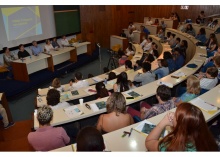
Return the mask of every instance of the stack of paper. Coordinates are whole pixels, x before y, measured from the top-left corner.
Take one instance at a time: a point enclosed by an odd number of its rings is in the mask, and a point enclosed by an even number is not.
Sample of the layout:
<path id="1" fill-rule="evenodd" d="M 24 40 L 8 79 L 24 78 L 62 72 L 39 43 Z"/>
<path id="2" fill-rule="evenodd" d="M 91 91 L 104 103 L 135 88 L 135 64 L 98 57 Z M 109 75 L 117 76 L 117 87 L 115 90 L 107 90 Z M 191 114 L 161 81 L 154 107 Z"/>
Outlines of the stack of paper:
<path id="1" fill-rule="evenodd" d="M 211 104 L 206 102 L 200 98 L 196 98 L 191 101 L 190 102 L 194 105 L 203 110 L 207 112 L 210 111 L 215 111 L 219 109 L 215 106 Z"/>
<path id="2" fill-rule="evenodd" d="M 83 112 L 79 110 L 79 108 L 75 105 L 64 109 L 64 111 L 69 118 L 70 118 L 83 114 Z"/>
<path id="3" fill-rule="evenodd" d="M 94 77 L 92 79 L 96 82 L 100 82 L 104 80 L 99 77 Z"/>
<path id="4" fill-rule="evenodd" d="M 171 75 L 172 76 L 177 78 L 186 76 L 185 73 L 184 73 L 180 71 L 178 72 L 176 72 Z"/>
<path id="5" fill-rule="evenodd" d="M 160 85 L 165 85 L 169 87 L 169 88 L 173 88 L 173 84 L 168 82 L 160 81 L 158 81 L 157 84 Z"/>

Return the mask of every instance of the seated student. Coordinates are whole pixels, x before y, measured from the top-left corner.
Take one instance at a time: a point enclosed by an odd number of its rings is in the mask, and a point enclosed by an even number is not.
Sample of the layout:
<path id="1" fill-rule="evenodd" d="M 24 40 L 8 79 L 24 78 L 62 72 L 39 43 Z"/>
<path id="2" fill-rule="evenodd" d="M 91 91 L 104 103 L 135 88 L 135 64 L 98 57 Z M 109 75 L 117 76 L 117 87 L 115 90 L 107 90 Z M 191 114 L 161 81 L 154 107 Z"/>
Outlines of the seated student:
<path id="1" fill-rule="evenodd" d="M 141 32 L 145 33 L 146 39 L 150 33 L 150 32 L 145 26 L 141 25 Z"/>
<path id="2" fill-rule="evenodd" d="M 218 73 L 218 69 L 215 67 L 209 67 L 206 72 L 205 76 L 203 75 L 199 75 L 199 77 L 198 77 L 200 81 L 200 88 L 204 89 L 209 90 L 215 87 L 218 82 L 218 77 L 217 79 Z"/>
<path id="3" fill-rule="evenodd" d="M 158 61 L 159 68 L 154 71 L 154 74 L 158 76 L 157 77 L 158 79 L 163 78 L 163 77 L 168 75 L 169 74 L 169 70 L 167 61 L 164 59 L 160 59 L 162 60 Z"/>
<path id="4" fill-rule="evenodd" d="M 153 51 L 158 49 L 158 45 L 154 42 L 152 42 L 151 47 L 148 51 L 145 52 L 147 53 L 150 54 L 148 53 L 153 54 Z"/>
<path id="5" fill-rule="evenodd" d="M 54 89 L 50 89 L 47 94 L 46 98 L 47 102 L 47 106 L 48 105 L 54 110 L 62 108 L 66 108 L 70 106 L 70 104 L 66 102 L 60 102 L 60 92 L 58 90 Z"/>
<path id="6" fill-rule="evenodd" d="M 97 94 L 97 99 L 103 98 L 108 96 L 112 94 L 111 93 L 110 91 L 109 93 L 105 86 L 103 82 L 98 82 L 95 86 Z"/>
<path id="7" fill-rule="evenodd" d="M 123 28 L 120 35 L 120 36 L 126 38 L 126 33 L 125 35 Z"/>
<path id="8" fill-rule="evenodd" d="M 162 113 L 172 109 L 175 108 L 175 105 L 172 99 L 171 98 L 171 92 L 170 88 L 164 85 L 161 85 L 157 88 L 156 93 L 156 97 L 158 101 L 158 104 L 154 104 L 153 106 L 150 105 L 145 102 L 142 101 L 140 104 L 140 112 L 130 107 L 128 107 L 127 111 L 132 117 L 136 116 L 140 118 L 141 120 L 148 119 Z"/>
<path id="9" fill-rule="evenodd" d="M 133 29 L 131 29 L 128 34 L 128 41 L 133 43 L 134 42 L 134 38 Z"/>
<path id="10" fill-rule="evenodd" d="M 139 60 L 137 60 L 134 66 L 134 71 L 136 71 L 142 68 L 142 62 Z"/>
<path id="11" fill-rule="evenodd" d="M 69 41 L 67 40 L 65 35 L 63 35 L 61 41 L 61 43 L 62 47 L 66 47 L 70 46 Z"/>
<path id="12" fill-rule="evenodd" d="M 126 60 L 125 63 L 125 72 L 128 73 L 133 72 L 134 71 L 132 66 L 132 62 L 130 60 Z"/>
<path id="13" fill-rule="evenodd" d="M 148 17 L 148 20 L 146 21 L 146 25 L 152 25 L 153 23 L 153 21 L 151 21 L 151 17 Z"/>
<path id="14" fill-rule="evenodd" d="M 20 44 L 19 47 L 18 57 L 19 59 L 24 58 L 30 56 L 30 55 L 24 48 L 23 44 Z"/>
<path id="15" fill-rule="evenodd" d="M 110 72 L 108 75 L 108 81 L 112 80 L 117 78 L 116 74 L 114 72 Z"/>
<path id="16" fill-rule="evenodd" d="M 164 33 L 163 29 L 160 29 L 157 35 L 157 37 L 161 38 L 162 40 L 164 37 Z"/>
<path id="17" fill-rule="evenodd" d="M 117 92 L 113 93 L 112 93 L 107 100 L 106 105 L 107 114 L 101 114 L 97 123 L 97 129 L 103 134 L 114 131 L 119 129 L 130 125 L 134 123 L 134 122 L 131 116 L 127 113 L 126 112 L 126 102 L 125 98 L 122 93 Z"/>
<path id="18" fill-rule="evenodd" d="M 34 56 L 38 56 L 42 51 L 43 53 L 43 51 L 42 47 L 38 45 L 36 41 L 33 41 L 32 44 L 34 46 L 31 47 L 32 53 Z"/>
<path id="19" fill-rule="evenodd" d="M 210 43 L 211 38 L 216 38 L 216 35 L 214 33 L 210 33 L 209 37 L 206 41 L 204 45 L 204 46 L 208 47 Z"/>
<path id="20" fill-rule="evenodd" d="M 127 74 L 126 72 L 121 72 L 117 79 L 116 83 L 113 85 L 113 88 L 114 92 L 122 92 L 127 91 L 131 89 L 135 88 L 131 81 L 129 79 L 128 81 Z"/>
<path id="21" fill-rule="evenodd" d="M 176 67 L 177 70 L 181 68 L 184 64 L 185 62 L 185 58 L 184 60 L 183 54 L 182 56 L 179 48 L 175 48 L 174 51 L 174 59 Z"/>
<path id="22" fill-rule="evenodd" d="M 194 28 L 193 30 L 192 24 L 187 24 L 186 28 L 182 31 L 184 32 L 195 37 L 196 34 Z"/>
<path id="23" fill-rule="evenodd" d="M 143 49 L 144 46 L 147 42 L 147 35 L 144 35 L 142 38 L 143 41 L 140 43 L 141 48 Z"/>
<path id="24" fill-rule="evenodd" d="M 169 42 L 170 40 L 171 32 L 167 32 L 165 39 L 166 42 Z"/>
<path id="25" fill-rule="evenodd" d="M 202 68 L 201 67 L 201 72 L 199 73 L 205 73 L 208 67 L 212 67 L 215 66 L 214 63 L 213 58 L 216 56 L 220 56 L 220 44 L 218 45 L 218 49 L 214 54 L 214 56 L 212 56 L 206 59 L 206 60 Z"/>
<path id="26" fill-rule="evenodd" d="M 211 17 L 208 19 L 207 26 L 208 27 L 212 28 L 213 20 L 213 18 Z"/>
<path id="27" fill-rule="evenodd" d="M 51 120 L 52 122 L 53 116 L 53 111 L 50 106 L 44 106 L 38 109 L 37 114 L 37 119 L 39 123 L 39 128 L 34 132 L 30 132 L 28 135 L 28 140 L 29 142 L 36 151 L 48 151 L 62 147 L 66 146 L 70 141 L 70 139 L 65 130 L 61 127 L 54 127 L 50 125 Z"/>
<path id="28" fill-rule="evenodd" d="M 60 45 L 58 43 L 56 38 L 54 37 L 52 41 L 52 46 L 55 48 L 60 48 Z"/>
<path id="29" fill-rule="evenodd" d="M 75 89 L 72 87 L 72 86 L 75 81 L 74 79 L 70 79 L 69 84 L 69 88 L 68 89 L 72 91 L 73 90 Z"/>
<path id="30" fill-rule="evenodd" d="M 175 103 L 176 107 L 177 106 L 183 102 L 187 102 L 199 96 L 200 92 L 200 83 L 199 79 L 195 76 L 192 75 L 187 78 L 186 88 L 186 92 L 184 93 L 179 97 L 178 98 L 174 97 L 173 99 Z"/>
<path id="31" fill-rule="evenodd" d="M 168 40 L 168 44 L 172 46 L 173 45 L 175 44 L 175 37 L 176 35 L 175 34 L 171 34 L 170 37 L 169 42 Z"/>
<path id="32" fill-rule="evenodd" d="M 128 56 L 136 54 L 135 53 L 132 46 L 133 46 L 132 43 L 129 42 L 128 45 L 128 49 L 127 47 L 125 55 Z"/>
<path id="33" fill-rule="evenodd" d="M 183 103 L 177 108 L 175 113 L 171 112 L 164 116 L 164 117 L 150 133 L 145 140 L 145 144 L 148 151 L 218 151 L 218 147 L 208 127 L 206 122 L 202 111 L 197 107 L 189 103 Z M 171 132 L 167 135 L 161 140 L 159 140 L 160 136 L 162 132 L 168 125 L 172 128 Z"/>
<path id="34" fill-rule="evenodd" d="M 210 27 L 215 30 L 219 27 L 217 18 L 216 20 L 213 21 L 211 26 Z"/>
<path id="35" fill-rule="evenodd" d="M 180 49 L 180 53 L 184 58 L 185 60 L 186 58 L 186 51 L 188 47 L 188 42 L 186 40 L 182 40 L 179 47 Z"/>
<path id="36" fill-rule="evenodd" d="M 139 74 L 135 75 L 134 80 L 136 82 L 141 82 L 141 85 L 144 85 L 149 83 L 155 81 L 155 75 L 151 70 L 151 63 L 147 62 L 144 62 L 142 65 L 142 69 L 143 73 L 137 73 Z"/>
<path id="37" fill-rule="evenodd" d="M 152 54 L 155 60 L 159 57 L 158 50 L 154 49 L 156 50 L 153 50 Z"/>
<path id="38" fill-rule="evenodd" d="M 163 22 L 165 21 L 161 21 L 161 25 L 163 32 L 165 32 L 167 25 Z"/>
<path id="39" fill-rule="evenodd" d="M 46 44 L 44 48 L 45 50 L 45 52 L 49 53 L 51 51 L 55 50 L 50 41 L 50 40 L 47 39 L 46 42 Z"/>
<path id="40" fill-rule="evenodd" d="M 157 19 L 155 19 L 154 24 L 151 25 L 159 25 L 159 20 Z"/>
<path id="41" fill-rule="evenodd" d="M 200 45 L 203 45 L 201 46 L 205 45 L 206 39 L 207 41 L 206 37 L 206 33 L 205 28 L 200 28 L 199 32 L 198 33 L 195 38 L 200 41 Z"/>
<path id="42" fill-rule="evenodd" d="M 196 24 L 200 24 L 202 20 L 199 14 L 198 17 L 196 19 Z"/>
<path id="43" fill-rule="evenodd" d="M 217 38 L 215 37 L 210 37 L 210 41 L 207 47 L 207 56 L 208 58 L 212 56 L 214 56 L 214 55 L 218 48 L 217 42 Z"/>
<path id="44" fill-rule="evenodd" d="M 4 129 L 7 129 L 15 124 L 14 122 L 9 122 L 7 114 L 5 109 L 0 103 L 0 121 L 1 119 L 4 125 Z"/>
<path id="45" fill-rule="evenodd" d="M 64 92 L 64 88 L 61 84 L 60 80 L 57 78 L 55 78 L 52 82 L 51 87 L 54 88 L 60 92 Z"/>
<path id="46" fill-rule="evenodd" d="M 180 47 L 180 42 L 181 40 L 178 36 L 175 40 L 174 44 L 170 46 L 172 49 L 179 47 Z"/>
<path id="47" fill-rule="evenodd" d="M 150 36 L 147 40 L 147 44 L 146 42 L 143 48 L 144 51 L 146 51 L 150 50 L 152 43 L 152 38 Z"/>
<path id="48" fill-rule="evenodd" d="M 147 62 L 152 63 L 155 59 L 156 58 L 152 55 L 154 54 L 148 54 L 143 62 Z"/>
<path id="49" fill-rule="evenodd" d="M 94 127 L 85 127 L 78 133 L 76 143 L 77 148 L 77 152 L 85 152 L 87 151 L 89 152 L 96 151 L 94 152 L 103 151 L 105 150 L 105 146 L 103 137 L 101 133 Z"/>
<path id="50" fill-rule="evenodd" d="M 133 22 L 129 22 L 128 31 L 133 30 L 135 30 L 136 29 L 134 25 L 133 26 Z"/>
<path id="51" fill-rule="evenodd" d="M 89 84 L 86 80 L 82 80 L 83 78 L 82 73 L 80 72 L 76 72 L 75 75 L 75 81 L 72 85 L 73 90 L 74 89 L 78 89 L 84 87 L 88 87 L 89 85 Z"/>
<path id="52" fill-rule="evenodd" d="M 163 54 L 163 59 L 165 59 L 167 61 L 169 70 L 169 73 L 171 73 L 175 71 L 176 71 L 176 65 L 174 60 L 173 59 L 172 55 L 169 51 L 165 51 Z"/>
<path id="53" fill-rule="evenodd" d="M 213 59 L 215 67 L 218 69 L 218 76 L 217 77 L 219 82 L 220 80 L 220 56 L 215 56 Z"/>

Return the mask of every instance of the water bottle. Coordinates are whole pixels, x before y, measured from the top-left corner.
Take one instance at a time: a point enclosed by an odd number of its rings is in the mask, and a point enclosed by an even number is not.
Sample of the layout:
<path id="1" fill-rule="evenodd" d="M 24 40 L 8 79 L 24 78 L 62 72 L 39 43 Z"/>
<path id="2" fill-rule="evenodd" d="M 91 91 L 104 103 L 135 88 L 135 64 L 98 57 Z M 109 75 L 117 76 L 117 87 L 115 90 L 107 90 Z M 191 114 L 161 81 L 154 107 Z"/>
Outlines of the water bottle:
<path id="1" fill-rule="evenodd" d="M 32 55 L 30 55 L 30 59 L 32 59 Z"/>
<path id="2" fill-rule="evenodd" d="M 104 84 L 107 85 L 107 79 L 105 77 Z"/>

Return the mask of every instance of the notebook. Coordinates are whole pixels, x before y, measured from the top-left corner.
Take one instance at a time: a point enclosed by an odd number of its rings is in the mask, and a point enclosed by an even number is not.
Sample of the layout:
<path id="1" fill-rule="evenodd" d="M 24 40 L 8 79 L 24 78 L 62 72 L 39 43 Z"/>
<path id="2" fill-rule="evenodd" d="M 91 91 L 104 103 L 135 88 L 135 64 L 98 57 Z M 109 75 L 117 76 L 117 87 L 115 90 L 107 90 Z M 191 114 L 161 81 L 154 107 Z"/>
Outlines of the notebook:
<path id="1" fill-rule="evenodd" d="M 76 89 L 75 91 L 71 91 L 72 96 L 77 95 L 79 95 L 78 91 Z"/>
<path id="2" fill-rule="evenodd" d="M 101 102 L 93 103 L 95 104 L 90 104 L 91 109 L 94 111 L 98 111 L 102 109 L 106 108 L 106 102 L 102 101 Z"/>
<path id="3" fill-rule="evenodd" d="M 125 93 L 128 94 L 130 96 L 135 98 L 140 96 L 141 95 L 133 91 L 129 91 Z"/>
<path id="4" fill-rule="evenodd" d="M 145 119 L 146 120 L 144 120 L 136 127 L 134 129 L 139 132 L 144 133 L 146 136 L 157 126 L 153 124 Z M 160 137 L 163 137 L 167 135 L 168 133 L 168 131 L 164 129 L 161 134 Z"/>

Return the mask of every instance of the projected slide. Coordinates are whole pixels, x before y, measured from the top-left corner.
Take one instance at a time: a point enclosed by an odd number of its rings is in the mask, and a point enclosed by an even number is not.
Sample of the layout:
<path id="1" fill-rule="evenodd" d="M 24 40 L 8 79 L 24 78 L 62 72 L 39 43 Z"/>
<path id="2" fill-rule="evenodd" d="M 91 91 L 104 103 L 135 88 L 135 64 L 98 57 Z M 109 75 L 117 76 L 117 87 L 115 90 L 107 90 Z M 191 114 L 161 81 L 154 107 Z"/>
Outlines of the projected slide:
<path id="1" fill-rule="evenodd" d="M 39 7 L 37 6 L 30 6 L 28 7 L 22 7 L 2 8 L 1 10 L 2 12 L 5 29 L 7 35 L 8 41 L 17 39 L 24 38 L 36 35 L 38 35 L 42 34 L 42 29 L 40 17 Z"/>

